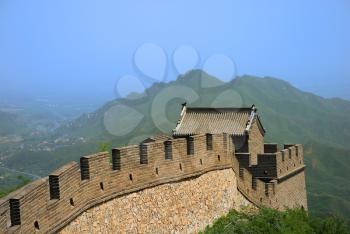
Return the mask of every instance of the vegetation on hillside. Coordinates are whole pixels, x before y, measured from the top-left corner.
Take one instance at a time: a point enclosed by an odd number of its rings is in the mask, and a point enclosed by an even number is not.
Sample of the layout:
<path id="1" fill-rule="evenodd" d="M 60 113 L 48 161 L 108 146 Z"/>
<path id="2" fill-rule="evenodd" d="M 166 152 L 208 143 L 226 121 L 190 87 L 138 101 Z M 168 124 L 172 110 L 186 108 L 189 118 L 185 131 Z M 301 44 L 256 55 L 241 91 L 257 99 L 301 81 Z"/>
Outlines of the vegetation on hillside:
<path id="1" fill-rule="evenodd" d="M 9 134 L 13 134 L 18 132 L 23 129 L 23 124 L 15 114 L 3 112 L 4 111 L 0 111 L 0 136 L 6 135 Z"/>
<path id="2" fill-rule="evenodd" d="M 99 142 L 98 150 L 99 152 L 103 152 L 108 151 L 112 148 L 111 147 L 110 143 L 106 142 L 101 142 L 100 144 Z"/>
<path id="3" fill-rule="evenodd" d="M 17 185 L 15 186 L 9 187 L 2 189 L 0 189 L 0 198 L 3 197 L 16 190 L 31 182 L 31 180 L 23 176 L 19 175 L 18 177 L 17 175 L 17 178 L 19 181 Z"/>
<path id="4" fill-rule="evenodd" d="M 303 234 L 345 234 L 349 233 L 345 222 L 341 219 L 337 217 L 330 217 L 322 219 L 307 215 L 305 211 L 301 209 L 292 209 L 284 211 L 278 211 L 270 209 L 263 209 L 256 213 L 248 213 L 232 211 L 227 215 L 218 219 L 212 226 L 209 226 L 201 233 L 206 234 L 228 233 L 247 234 L 288 234 L 296 233 Z"/>

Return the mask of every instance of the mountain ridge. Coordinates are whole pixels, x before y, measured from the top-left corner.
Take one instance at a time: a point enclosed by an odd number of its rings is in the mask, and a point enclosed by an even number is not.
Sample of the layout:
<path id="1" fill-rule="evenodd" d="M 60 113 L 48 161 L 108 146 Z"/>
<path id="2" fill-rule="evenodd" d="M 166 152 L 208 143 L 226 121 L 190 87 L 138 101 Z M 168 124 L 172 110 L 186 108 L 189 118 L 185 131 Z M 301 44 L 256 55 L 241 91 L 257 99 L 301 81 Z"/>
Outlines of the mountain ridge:
<path id="1" fill-rule="evenodd" d="M 247 76 L 239 77 L 229 82 L 225 83 L 199 70 L 193 70 L 181 76 L 176 80 L 166 83 L 156 83 L 147 89 L 142 97 L 138 99 L 119 99 L 108 102 L 94 112 L 84 115 L 64 126 L 59 128 L 45 140 L 54 142 L 61 137 L 74 140 L 84 138 L 84 141 L 75 141 L 71 144 L 51 151 L 32 152 L 24 150 L 8 158 L 4 163 L 10 167 L 44 175 L 71 160 L 77 160 L 81 156 L 98 151 L 99 143 L 107 142 L 110 146 L 115 147 L 130 144 L 136 144 L 148 136 L 162 132 L 170 133 L 175 126 L 181 109 L 181 103 L 188 101 L 184 97 L 191 99 L 190 104 L 196 106 L 231 106 L 236 105 L 247 106 L 256 105 L 264 127 L 267 131 L 266 141 L 280 143 L 301 143 L 305 145 L 305 159 L 307 166 L 307 186 L 310 208 L 311 212 L 323 215 L 330 210 L 345 217 L 350 221 L 350 198 L 346 195 L 350 193 L 350 182 L 345 179 L 350 177 L 350 149 L 348 143 L 350 139 L 350 101 L 325 98 L 299 90 L 287 82 L 269 77 L 260 78 Z M 125 106 L 142 115 L 132 131 L 120 136 L 111 134 L 110 128 L 116 130 L 134 123 L 128 112 L 112 112 L 111 119 L 117 124 L 106 127 L 106 114 L 116 106 Z M 166 121 L 156 110 L 156 114 L 152 113 L 156 99 L 165 93 L 175 96 L 165 104 Z M 182 97 L 180 90 L 181 86 L 185 90 Z M 190 90 L 194 90 L 193 95 L 185 92 Z M 18 161 L 22 161 L 23 165 L 18 165 Z M 174 89 L 174 94 L 168 91 Z"/>

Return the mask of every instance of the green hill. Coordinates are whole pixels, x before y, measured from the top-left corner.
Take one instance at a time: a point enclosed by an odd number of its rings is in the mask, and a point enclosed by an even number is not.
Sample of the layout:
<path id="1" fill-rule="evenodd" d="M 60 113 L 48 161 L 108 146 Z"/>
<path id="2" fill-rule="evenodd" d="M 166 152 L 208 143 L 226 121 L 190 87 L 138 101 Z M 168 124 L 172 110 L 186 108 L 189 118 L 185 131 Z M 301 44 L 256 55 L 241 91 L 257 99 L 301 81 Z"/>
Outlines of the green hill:
<path id="1" fill-rule="evenodd" d="M 208 234 L 225 233 L 233 234 L 234 233 L 241 234 L 252 233 L 250 234 L 270 233 L 279 234 L 292 233 L 325 234 L 323 233 L 332 234 L 347 234 L 349 231 L 347 226 L 342 219 L 332 216 L 323 219 L 314 217 L 309 215 L 303 210 L 296 209 L 294 210 L 287 210 L 282 212 L 270 209 L 263 209 L 258 212 L 242 212 L 232 211 L 225 216 L 218 219 L 212 226 L 208 226 L 202 233 Z"/>
<path id="2" fill-rule="evenodd" d="M 107 142 L 114 147 L 139 142 L 144 137 L 155 134 L 161 131 L 170 133 L 178 118 L 182 102 L 187 101 L 189 105 L 204 106 L 249 106 L 253 104 L 257 106 L 265 128 L 267 130 L 266 141 L 281 143 L 304 143 L 307 168 L 307 186 L 310 211 L 317 214 L 325 215 L 329 213 L 337 213 L 350 220 L 350 165 L 350 106 L 350 102 L 339 99 L 327 99 L 301 91 L 284 81 L 272 78 L 262 78 L 247 76 L 237 78 L 228 83 L 221 83 L 217 79 L 199 71 L 192 71 L 169 83 L 158 83 L 147 89 L 142 98 L 138 99 L 120 99 L 109 102 L 94 113 L 84 115 L 72 122 L 58 129 L 47 140 L 52 142 L 63 136 L 67 139 L 77 139 L 84 138 L 84 142 L 75 141 L 70 145 L 57 147 L 52 151 L 44 151 L 36 152 L 24 150 L 3 161 L 9 167 L 37 174 L 44 175 L 71 160 L 77 160 L 80 156 L 97 151 L 100 142 Z M 124 133 L 120 136 L 111 135 L 111 132 Z M 118 106 L 122 108 L 112 109 Z"/>

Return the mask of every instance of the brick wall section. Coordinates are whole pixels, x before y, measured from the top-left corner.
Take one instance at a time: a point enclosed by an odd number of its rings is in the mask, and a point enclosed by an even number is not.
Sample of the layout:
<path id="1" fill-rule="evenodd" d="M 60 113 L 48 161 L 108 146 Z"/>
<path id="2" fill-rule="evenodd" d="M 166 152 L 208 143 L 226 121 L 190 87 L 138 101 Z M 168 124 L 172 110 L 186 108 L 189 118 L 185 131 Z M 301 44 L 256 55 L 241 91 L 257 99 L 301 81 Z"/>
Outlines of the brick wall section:
<path id="1" fill-rule="evenodd" d="M 186 138 L 172 139 L 172 159 L 165 159 L 164 141 L 145 143 L 147 150 L 147 164 L 140 164 L 140 146 L 128 146 L 114 150 L 120 155 L 120 170 L 113 170 L 111 156 L 107 153 L 101 153 L 81 158 L 82 167 L 76 162 L 69 163 L 50 175 L 58 178 L 60 199 L 50 199 L 50 190 L 48 177 L 36 181 L 28 185 L 0 200 L 0 233 L 32 233 L 38 231 L 44 233 L 52 233 L 67 225 L 80 214 L 87 209 L 119 196 L 154 186 L 200 175 L 213 170 L 232 168 L 232 151 L 234 147 L 226 134 L 214 134 L 213 139 L 213 150 L 207 150 L 205 134 L 193 136 L 194 148 L 194 155 L 187 155 Z M 9 203 L 10 198 L 19 200 L 20 225 L 11 226 L 10 217 L 11 213 Z"/>
<path id="2" fill-rule="evenodd" d="M 232 209 L 238 210 L 251 204 L 237 189 L 237 182 L 235 174 L 231 168 L 220 170 L 212 171 L 198 177 L 194 177 L 188 180 L 165 184 L 150 188 L 113 199 L 98 206 L 91 208 L 83 213 L 60 231 L 61 234 L 76 233 L 182 233 L 197 233 L 218 218 L 226 214 Z"/>
<path id="3" fill-rule="evenodd" d="M 255 118 L 253 123 L 249 132 L 248 146 L 249 152 L 251 155 L 251 164 L 253 164 L 253 165 L 258 163 L 257 155 L 264 152 L 264 137 L 260 131 L 258 126 L 256 118 Z"/>
<path id="4" fill-rule="evenodd" d="M 265 143 L 264 146 L 264 151 L 262 152 L 267 153 L 275 153 L 279 151 L 278 149 L 278 145 L 274 143 Z"/>
<path id="5" fill-rule="evenodd" d="M 251 170 L 252 174 L 256 177 L 263 178 L 267 177 L 268 178 L 275 178 L 277 177 L 277 173 L 276 154 L 258 154 L 257 157 L 257 165 L 253 165 L 251 166 Z"/>
<path id="6" fill-rule="evenodd" d="M 277 153 L 277 157 L 278 177 L 281 177 L 288 174 L 293 173 L 293 170 L 295 170 L 300 167 L 304 165 L 303 158 L 303 149 L 302 145 L 299 144 L 294 146 L 286 145 L 285 144 L 285 149 L 284 149 Z"/>
<path id="7" fill-rule="evenodd" d="M 278 198 L 278 204 L 280 208 L 287 207 L 291 208 L 296 207 L 301 207 L 301 206 L 305 209 L 307 209 L 307 199 L 305 183 L 305 173 L 306 172 L 302 171 L 299 173 L 295 174 L 295 175 L 288 178 L 287 180 L 279 181 L 278 185 L 278 189 L 276 193 L 276 197 Z"/>
<path id="8" fill-rule="evenodd" d="M 258 164 L 247 166 L 246 160 L 250 157 L 250 154 L 237 154 L 234 158 L 234 169 L 238 175 L 238 189 L 253 203 L 259 207 L 270 207 L 278 209 L 283 209 L 286 207 L 303 207 L 307 210 L 307 202 L 305 184 L 305 175 L 304 171 L 305 167 L 303 160 L 303 150 L 301 145 L 286 145 L 284 150 L 274 153 L 266 153 L 258 155 Z"/>

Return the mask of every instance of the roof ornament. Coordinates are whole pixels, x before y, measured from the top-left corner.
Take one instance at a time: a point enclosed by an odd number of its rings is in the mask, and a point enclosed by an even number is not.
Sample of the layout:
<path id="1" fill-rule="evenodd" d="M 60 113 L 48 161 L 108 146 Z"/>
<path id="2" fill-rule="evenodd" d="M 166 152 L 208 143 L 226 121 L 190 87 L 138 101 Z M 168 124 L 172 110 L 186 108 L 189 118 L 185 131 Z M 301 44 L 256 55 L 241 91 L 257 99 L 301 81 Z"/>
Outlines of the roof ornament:
<path id="1" fill-rule="evenodd" d="M 247 122 L 245 131 L 249 131 L 253 123 L 254 118 L 257 110 L 254 104 L 253 104 L 251 108 L 252 110 L 249 118 Z"/>
<path id="2" fill-rule="evenodd" d="M 251 107 L 252 111 L 256 112 L 257 110 L 256 106 L 253 104 Z"/>
<path id="3" fill-rule="evenodd" d="M 183 116 L 185 114 L 187 107 L 186 108 L 187 102 L 185 102 L 181 104 L 182 106 L 182 111 L 181 112 L 179 122 L 181 120 L 181 116 Z"/>
<path id="4" fill-rule="evenodd" d="M 181 121 L 186 112 L 187 107 L 186 109 L 187 102 L 185 102 L 181 104 L 182 106 L 182 108 L 179 119 L 178 118 L 177 124 L 175 128 L 175 129 L 172 130 L 173 136 L 175 132 L 179 129 Z"/>

